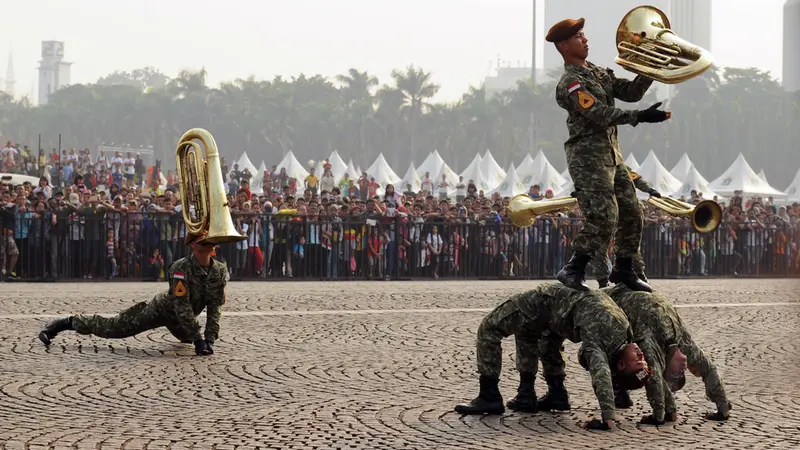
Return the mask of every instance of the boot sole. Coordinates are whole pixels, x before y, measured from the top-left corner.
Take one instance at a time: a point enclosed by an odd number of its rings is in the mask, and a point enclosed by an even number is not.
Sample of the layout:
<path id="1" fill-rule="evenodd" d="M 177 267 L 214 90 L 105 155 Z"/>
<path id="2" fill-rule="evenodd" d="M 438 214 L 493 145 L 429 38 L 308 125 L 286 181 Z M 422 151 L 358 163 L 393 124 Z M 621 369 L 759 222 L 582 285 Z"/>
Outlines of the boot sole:
<path id="1" fill-rule="evenodd" d="M 583 284 L 575 285 L 569 284 L 565 279 L 565 278 L 559 275 L 556 279 L 560 282 L 565 286 L 572 289 L 582 291 L 589 291 L 591 290 L 588 285 Z"/>
<path id="2" fill-rule="evenodd" d="M 505 410 L 504 408 L 500 408 L 480 411 L 464 409 L 457 407 L 453 408 L 457 413 L 465 415 L 500 415 L 504 414 Z"/>
<path id="3" fill-rule="evenodd" d="M 534 414 L 539 412 L 540 411 L 538 407 L 525 407 L 519 406 L 507 405 L 507 408 L 512 411 L 519 412 L 529 413 Z"/>
<path id="4" fill-rule="evenodd" d="M 51 340 L 44 331 L 43 331 L 38 334 L 38 338 L 44 345 L 48 346 L 51 344 Z"/>

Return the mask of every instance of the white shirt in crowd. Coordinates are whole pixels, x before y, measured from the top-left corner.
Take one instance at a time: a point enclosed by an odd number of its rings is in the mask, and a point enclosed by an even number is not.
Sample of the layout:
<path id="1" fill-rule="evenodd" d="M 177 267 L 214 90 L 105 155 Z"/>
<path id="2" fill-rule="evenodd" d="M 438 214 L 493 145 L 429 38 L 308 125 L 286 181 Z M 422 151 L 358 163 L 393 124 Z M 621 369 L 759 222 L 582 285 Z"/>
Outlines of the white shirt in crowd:
<path id="1" fill-rule="evenodd" d="M 125 168 L 125 173 L 129 175 L 133 175 L 135 172 L 135 159 L 133 158 L 126 158 L 123 163 L 126 167 Z"/>

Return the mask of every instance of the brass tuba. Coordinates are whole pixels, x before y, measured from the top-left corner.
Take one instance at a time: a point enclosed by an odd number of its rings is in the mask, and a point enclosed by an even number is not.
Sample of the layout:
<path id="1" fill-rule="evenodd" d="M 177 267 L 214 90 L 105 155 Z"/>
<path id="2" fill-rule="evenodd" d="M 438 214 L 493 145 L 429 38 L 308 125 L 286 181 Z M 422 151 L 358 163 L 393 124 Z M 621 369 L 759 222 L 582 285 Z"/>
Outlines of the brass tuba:
<path id="1" fill-rule="evenodd" d="M 639 6 L 626 13 L 617 29 L 616 40 L 618 52 L 615 62 L 627 70 L 653 79 L 666 84 L 676 84 L 700 75 L 712 65 L 712 57 L 708 51 L 678 37 L 670 28 L 669 18 L 660 10 L 652 6 Z"/>
<path id="2" fill-rule="evenodd" d="M 518 227 L 523 228 L 533 225 L 536 216 L 544 214 L 570 210 L 574 208 L 578 205 L 577 199 L 573 197 L 564 197 L 535 201 L 526 194 L 519 194 L 512 198 L 508 206 L 508 217 L 511 222 Z"/>
<path id="3" fill-rule="evenodd" d="M 205 242 L 220 244 L 240 241 L 248 238 L 237 232 L 232 220 L 225 190 L 219 154 L 214 138 L 206 129 L 194 128 L 188 131 L 180 138 L 176 151 L 177 165 L 176 169 L 179 182 L 183 218 L 187 232 L 194 234 L 208 232 Z M 194 207 L 197 221 L 192 218 L 190 207 Z M 204 160 L 201 147 L 196 141 L 206 148 Z"/>
<path id="4" fill-rule="evenodd" d="M 689 218 L 693 229 L 698 232 L 703 233 L 712 232 L 718 228 L 722 219 L 722 210 L 719 204 L 712 200 L 705 200 L 700 202 L 696 205 L 688 204 L 672 198 L 666 197 L 659 198 L 653 197 L 649 197 L 648 203 L 670 215 Z"/>

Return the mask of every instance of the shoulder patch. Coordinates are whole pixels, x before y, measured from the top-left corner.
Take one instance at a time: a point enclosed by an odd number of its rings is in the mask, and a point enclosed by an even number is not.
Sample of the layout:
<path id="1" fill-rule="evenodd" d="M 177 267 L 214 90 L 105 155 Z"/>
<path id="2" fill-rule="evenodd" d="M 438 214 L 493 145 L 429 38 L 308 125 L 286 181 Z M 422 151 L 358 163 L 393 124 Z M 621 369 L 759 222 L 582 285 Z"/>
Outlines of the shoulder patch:
<path id="1" fill-rule="evenodd" d="M 185 297 L 187 294 L 187 290 L 182 281 L 179 280 L 176 285 L 174 291 L 174 296 L 179 297 Z"/>
<path id="2" fill-rule="evenodd" d="M 570 94 L 576 90 L 581 88 L 581 86 L 580 82 L 576 81 L 568 85 L 567 89 Z"/>
<path id="3" fill-rule="evenodd" d="M 582 90 L 578 90 L 578 100 L 579 106 L 583 109 L 587 109 L 594 105 L 595 100 L 593 96 L 587 92 Z"/>
<path id="4" fill-rule="evenodd" d="M 179 271 L 175 271 L 173 274 L 173 278 L 176 279 L 181 280 L 185 279 L 185 275 L 184 273 Z"/>

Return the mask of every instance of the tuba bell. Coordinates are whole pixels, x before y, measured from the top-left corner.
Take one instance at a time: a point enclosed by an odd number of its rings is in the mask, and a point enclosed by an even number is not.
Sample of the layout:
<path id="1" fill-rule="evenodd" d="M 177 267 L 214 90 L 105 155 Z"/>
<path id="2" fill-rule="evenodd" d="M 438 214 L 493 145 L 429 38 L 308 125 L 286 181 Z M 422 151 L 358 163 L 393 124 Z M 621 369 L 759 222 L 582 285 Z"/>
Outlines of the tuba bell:
<path id="1" fill-rule="evenodd" d="M 510 200 L 508 207 L 508 219 L 516 226 L 522 228 L 531 226 L 535 221 L 536 216 L 551 213 L 570 210 L 574 208 L 578 205 L 577 199 L 573 197 L 564 197 L 545 200 L 535 201 L 526 194 L 518 194 Z"/>
<path id="2" fill-rule="evenodd" d="M 670 215 L 681 217 L 687 217 L 690 219 L 692 228 L 699 233 L 707 233 L 716 230 L 720 225 L 722 218 L 722 210 L 719 204 L 712 200 L 704 200 L 695 205 L 689 204 L 672 198 L 666 197 L 659 198 L 653 197 L 649 197 L 648 203 Z"/>
<path id="3" fill-rule="evenodd" d="M 176 151 L 177 165 L 176 169 L 179 182 L 183 218 L 187 232 L 194 234 L 208 233 L 204 241 L 215 244 L 220 244 L 240 241 L 248 238 L 237 232 L 232 220 L 225 190 L 219 154 L 214 138 L 206 129 L 194 128 L 188 131 L 180 138 Z M 200 145 L 194 141 L 198 141 L 205 149 L 205 159 Z M 192 217 L 192 209 L 194 209 L 196 220 Z"/>
<path id="4" fill-rule="evenodd" d="M 670 21 L 662 11 L 652 6 L 640 6 L 628 12 L 624 17 L 618 27 L 616 37 L 618 55 L 614 61 L 627 70 L 653 79 L 666 84 L 677 84 L 700 75 L 712 65 L 712 57 L 708 51 L 678 37 L 670 28 Z"/>

